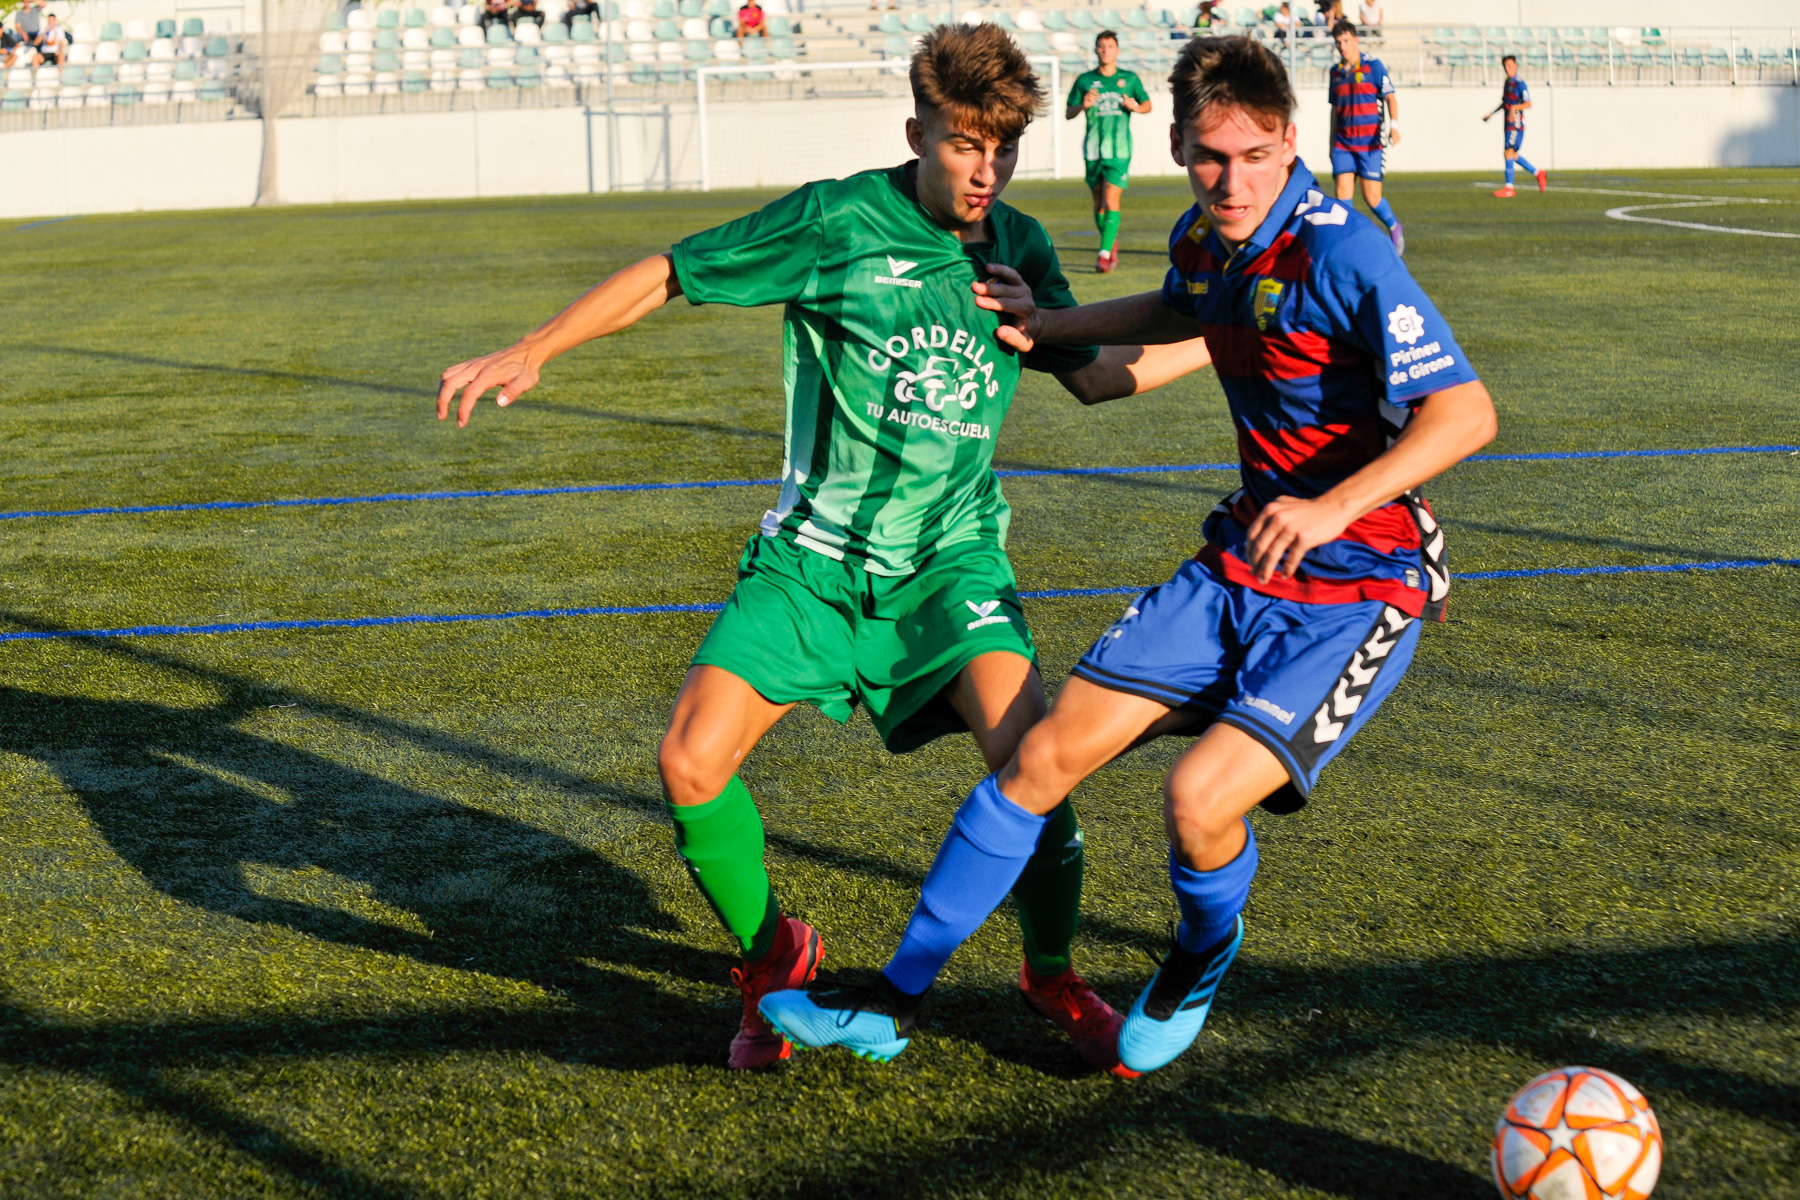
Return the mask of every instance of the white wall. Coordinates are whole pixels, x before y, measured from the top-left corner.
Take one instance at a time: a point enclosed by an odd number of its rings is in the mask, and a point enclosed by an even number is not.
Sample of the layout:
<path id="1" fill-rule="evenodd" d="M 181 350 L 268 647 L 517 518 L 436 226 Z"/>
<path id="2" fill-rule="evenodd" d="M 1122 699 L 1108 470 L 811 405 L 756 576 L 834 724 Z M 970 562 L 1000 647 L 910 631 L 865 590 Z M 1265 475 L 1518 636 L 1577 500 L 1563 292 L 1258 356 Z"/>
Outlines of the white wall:
<path id="1" fill-rule="evenodd" d="M 279 132 L 280 190 L 287 203 L 315 203 L 573 193 L 608 190 L 608 121 L 604 113 L 565 108 L 281 120 Z M 231 207 L 253 203 L 261 155 L 261 123 L 231 121 L 0 133 L 0 161 L 32 167 L 0 173 L 0 219 L 159 209 Z M 1534 88 L 1525 149 L 1527 157 L 1549 170 L 1800 165 L 1800 89 L 1785 87 L 1540 87 Z M 712 182 L 715 187 L 783 186 L 903 160 L 905 104 L 889 99 L 710 105 Z M 1500 128 L 1479 118 L 1495 104 L 1497 88 L 1406 88 L 1399 91 L 1401 142 L 1388 154 L 1389 171 L 1500 170 Z M 691 103 L 650 105 L 619 118 L 613 177 L 621 189 L 694 188 L 700 179 L 698 117 Z M 1135 174 L 1177 175 L 1167 151 L 1169 96 L 1159 92 L 1153 115 L 1136 120 Z M 1323 87 L 1303 88 L 1298 116 L 1303 157 L 1316 172 L 1328 171 L 1326 105 Z M 1048 174 L 1050 137 L 1047 123 L 1028 136 L 1024 167 L 1040 177 Z M 1079 120 L 1062 126 L 1063 178 L 1081 178 Z"/>
<path id="2" fill-rule="evenodd" d="M 1800 5 L 1793 0 L 1382 0 L 1387 23 L 1441 26 L 1499 25 L 1600 26 L 1653 27 L 1800 26 Z M 1347 13 L 1355 6 L 1346 3 Z"/>
<path id="3" fill-rule="evenodd" d="M 9 218 L 150 210 L 237 207 L 254 203 L 262 143 L 261 122 L 246 120 L 0 133 L 0 159 L 9 165 L 0 175 L 0 216 Z"/>

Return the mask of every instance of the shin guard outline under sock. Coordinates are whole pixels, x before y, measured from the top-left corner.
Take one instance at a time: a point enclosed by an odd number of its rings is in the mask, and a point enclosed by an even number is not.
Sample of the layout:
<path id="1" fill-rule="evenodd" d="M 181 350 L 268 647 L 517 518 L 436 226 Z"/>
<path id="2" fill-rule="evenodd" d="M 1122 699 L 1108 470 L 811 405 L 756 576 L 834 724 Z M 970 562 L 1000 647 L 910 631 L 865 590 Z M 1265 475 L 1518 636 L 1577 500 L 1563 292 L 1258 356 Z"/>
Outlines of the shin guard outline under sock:
<path id="1" fill-rule="evenodd" d="M 1006 798 L 991 775 L 979 783 L 957 811 L 949 832 L 922 886 L 918 902 L 895 954 L 882 972 L 890 982 L 908 995 L 919 995 L 928 989 L 955 949 L 977 929 L 1009 893 L 1036 848 L 1047 821 Z"/>
<path id="2" fill-rule="evenodd" d="M 1084 839 L 1071 802 L 1066 800 L 1048 815 L 1034 851 L 1012 891 L 1024 945 L 1024 957 L 1034 973 L 1043 977 L 1060 975 L 1071 968 L 1071 942 L 1078 924 L 1084 872 Z"/>
<path id="3" fill-rule="evenodd" d="M 719 796 L 698 806 L 667 805 L 674 827 L 676 847 L 694 882 L 732 936 L 737 939 L 743 957 L 751 961 L 766 956 L 774 940 L 778 908 L 764 863 L 764 828 L 748 788 L 734 775 Z"/>
<path id="4" fill-rule="evenodd" d="M 1183 949 L 1198 953 L 1218 943 L 1231 929 L 1245 906 L 1259 859 L 1254 833 L 1245 819 L 1246 844 L 1237 857 L 1217 870 L 1201 871 L 1182 866 L 1171 849 L 1169 861 L 1170 879 L 1182 916 L 1176 937 Z"/>
<path id="5" fill-rule="evenodd" d="M 1106 211 L 1101 226 L 1101 253 L 1107 253 L 1112 251 L 1119 231 L 1121 220 L 1121 213 L 1117 211 Z"/>

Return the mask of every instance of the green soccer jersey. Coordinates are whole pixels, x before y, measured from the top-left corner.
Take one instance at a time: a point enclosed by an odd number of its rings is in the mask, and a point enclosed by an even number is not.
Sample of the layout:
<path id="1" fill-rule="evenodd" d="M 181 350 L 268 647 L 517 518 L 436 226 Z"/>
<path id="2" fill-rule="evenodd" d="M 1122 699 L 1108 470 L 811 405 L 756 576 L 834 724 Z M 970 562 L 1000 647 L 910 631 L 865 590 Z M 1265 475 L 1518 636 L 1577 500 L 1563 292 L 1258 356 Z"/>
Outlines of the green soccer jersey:
<path id="1" fill-rule="evenodd" d="M 909 165 L 806 185 L 755 213 L 685 239 L 671 251 L 678 282 L 691 303 L 784 304 L 784 379 L 788 408 L 779 507 L 765 514 L 762 531 L 881 575 L 906 575 L 934 548 L 982 538 L 1003 545 L 1010 513 L 990 465 L 996 439 L 1023 367 L 1054 372 L 1077 370 L 1095 359 L 1093 347 L 1040 346 L 1021 357 L 996 339 L 997 315 L 976 305 L 971 286 L 987 261 L 1011 265 L 1032 286 L 1039 306 L 1070 307 L 1075 303 L 1048 236 L 1038 222 L 1003 203 L 993 205 L 993 243 L 966 246 L 936 222 L 915 198 Z"/>
<path id="2" fill-rule="evenodd" d="M 1086 113 L 1087 124 L 1082 153 L 1086 161 L 1111 160 L 1129 160 L 1133 154 L 1130 124 L 1132 113 L 1123 106 L 1122 99 L 1128 97 L 1140 104 L 1148 102 L 1149 97 L 1138 75 L 1131 71 L 1117 68 L 1110 77 L 1097 70 L 1085 71 L 1075 80 L 1066 106 L 1078 108 L 1088 91 L 1098 88 L 1099 94 Z"/>

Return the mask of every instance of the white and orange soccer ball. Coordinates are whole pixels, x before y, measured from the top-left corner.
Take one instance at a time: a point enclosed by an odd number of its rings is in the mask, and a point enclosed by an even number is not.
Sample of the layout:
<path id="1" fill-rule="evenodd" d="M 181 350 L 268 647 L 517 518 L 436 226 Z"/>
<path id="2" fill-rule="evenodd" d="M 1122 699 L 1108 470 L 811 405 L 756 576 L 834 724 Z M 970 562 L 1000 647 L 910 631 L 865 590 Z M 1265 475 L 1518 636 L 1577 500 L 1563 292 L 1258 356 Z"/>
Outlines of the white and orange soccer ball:
<path id="1" fill-rule="evenodd" d="M 1663 1138 L 1655 1115 L 1641 1092 L 1619 1076 L 1597 1068 L 1573 1066 L 1546 1072 L 1527 1083 L 1513 1098 L 1496 1126 L 1491 1157 L 1494 1178 L 1504 1200 L 1645 1200 L 1653 1190 L 1663 1162 Z"/>

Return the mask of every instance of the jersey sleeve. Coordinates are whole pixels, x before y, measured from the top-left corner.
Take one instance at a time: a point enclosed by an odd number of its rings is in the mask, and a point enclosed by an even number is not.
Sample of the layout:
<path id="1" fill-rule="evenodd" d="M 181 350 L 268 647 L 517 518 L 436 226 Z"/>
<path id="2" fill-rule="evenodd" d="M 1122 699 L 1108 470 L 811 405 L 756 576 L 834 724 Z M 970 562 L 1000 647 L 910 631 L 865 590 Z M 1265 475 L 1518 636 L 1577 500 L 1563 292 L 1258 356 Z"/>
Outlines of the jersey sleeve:
<path id="1" fill-rule="evenodd" d="M 690 304 L 721 303 L 747 307 L 803 300 L 814 285 L 815 271 L 824 237 L 823 209 L 815 185 L 807 185 L 744 217 L 688 237 L 675 245 L 671 253 L 675 274 Z"/>
<path id="2" fill-rule="evenodd" d="M 1077 303 L 1047 233 L 1034 222 L 1016 269 L 1031 286 L 1036 304 L 1048 310 L 1075 307 Z M 1090 345 L 1056 344 L 1040 343 L 1020 358 L 1024 368 L 1047 373 L 1064 373 L 1078 370 L 1091 364 L 1098 357 L 1098 348 Z"/>
<path id="3" fill-rule="evenodd" d="M 1393 80 L 1384 63 L 1379 64 L 1377 85 L 1379 95 L 1385 97 L 1394 95 L 1396 90 Z"/>
<path id="4" fill-rule="evenodd" d="M 1141 77 L 1134 72 L 1131 79 L 1130 95 L 1134 101 L 1141 104 L 1149 102 L 1150 98 Z"/>
<path id="5" fill-rule="evenodd" d="M 1324 274 L 1321 301 L 1332 327 L 1332 335 L 1377 358 L 1390 405 L 1411 407 L 1429 395 L 1478 379 L 1450 327 L 1398 258 L 1370 227 L 1363 248 L 1345 245 L 1322 265 Z"/>
<path id="6" fill-rule="evenodd" d="M 1071 87 L 1065 109 L 1079 107 L 1083 93 L 1083 83 L 1086 78 L 1086 74 L 1080 74 L 1075 79 Z"/>
<path id="7" fill-rule="evenodd" d="M 1517 87 L 1517 95 L 1516 102 L 1522 104 L 1530 102 L 1529 86 L 1520 78 Z"/>

